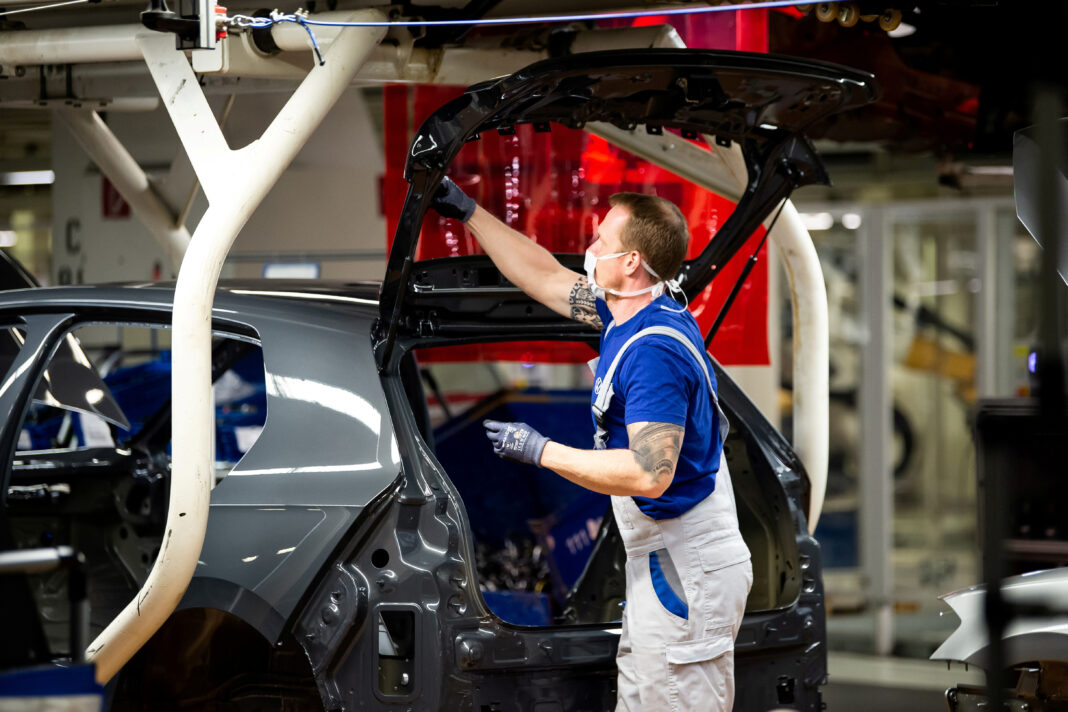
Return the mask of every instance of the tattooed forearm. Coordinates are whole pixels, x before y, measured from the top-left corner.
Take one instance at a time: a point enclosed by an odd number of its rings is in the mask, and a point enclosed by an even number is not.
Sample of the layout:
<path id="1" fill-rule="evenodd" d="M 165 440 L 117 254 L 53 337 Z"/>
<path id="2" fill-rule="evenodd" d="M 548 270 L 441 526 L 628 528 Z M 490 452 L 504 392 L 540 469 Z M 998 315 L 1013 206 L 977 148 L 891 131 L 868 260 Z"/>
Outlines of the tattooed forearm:
<path id="1" fill-rule="evenodd" d="M 570 307 L 570 318 L 588 324 L 597 329 L 602 328 L 602 322 L 596 310 L 596 301 L 585 276 L 580 276 L 571 288 L 568 300 Z"/>
<path id="2" fill-rule="evenodd" d="M 630 445 L 636 462 L 650 475 L 654 484 L 658 483 L 665 477 L 671 479 L 680 453 L 684 430 L 682 426 L 667 423 L 643 422 L 627 425 Z"/>

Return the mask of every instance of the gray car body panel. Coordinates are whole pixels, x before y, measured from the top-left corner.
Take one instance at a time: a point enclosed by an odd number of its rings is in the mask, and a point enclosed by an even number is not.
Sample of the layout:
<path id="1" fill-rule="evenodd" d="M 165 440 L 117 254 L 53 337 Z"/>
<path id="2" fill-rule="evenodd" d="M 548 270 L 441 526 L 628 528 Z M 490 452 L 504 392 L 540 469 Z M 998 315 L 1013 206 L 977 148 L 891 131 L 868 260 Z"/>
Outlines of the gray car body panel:
<path id="1" fill-rule="evenodd" d="M 325 709 L 357 708 L 371 697 L 421 708 L 527 709 L 535 698 L 561 705 L 559 709 L 609 709 L 614 699 L 614 657 L 619 635 L 619 621 L 538 628 L 509 625 L 492 614 L 479 594 L 471 529 L 461 497 L 422 438 L 396 368 L 383 376 L 373 366 L 371 331 L 377 305 L 369 288 L 353 293 L 336 284 L 334 294 L 312 295 L 305 286 L 262 283 L 220 289 L 214 304 L 215 331 L 262 342 L 269 396 L 267 425 L 254 446 L 213 492 L 208 530 L 198 569 L 179 607 L 186 609 L 217 609 L 245 621 L 269 642 L 298 639 L 310 663 Z M 818 544 L 808 534 L 803 515 L 804 471 L 787 444 L 724 372 L 718 371 L 721 399 L 734 426 L 725 450 L 738 474 L 736 492 L 771 528 L 757 532 L 789 566 L 778 585 L 780 604 L 747 615 L 737 641 L 738 709 L 765 709 L 776 702 L 816 711 L 826 669 Z M 168 288 L 95 287 L 0 293 L 0 314 L 56 321 L 55 340 L 72 324 L 105 321 L 166 326 L 173 292 Z M 380 641 L 375 620 L 383 611 L 411 611 L 420 653 L 411 671 L 413 686 L 397 694 L 383 694 L 375 675 Z M 400 352 L 449 340 L 403 338 Z M 373 564 L 375 551 L 388 553 L 389 567 Z M 769 679 L 781 680 L 774 689 L 754 683 Z"/>
<path id="2" fill-rule="evenodd" d="M 207 533 L 194 579 L 179 608 L 207 606 L 237 614 L 274 642 L 304 593 L 368 503 L 394 485 L 401 471 L 394 432 L 369 346 L 369 335 L 378 305 L 369 287 L 316 297 L 301 284 L 235 284 L 217 292 L 213 314 L 219 331 L 254 331 L 262 342 L 269 413 L 261 436 L 233 470 L 213 489 Z M 128 287 L 64 288 L 0 292 L 0 318 L 35 311 L 78 314 L 77 322 L 107 321 L 168 325 L 173 293 L 171 289 Z M 273 294 L 290 294 L 291 298 L 262 298 Z M 299 342 L 300 348 L 284 347 Z"/>

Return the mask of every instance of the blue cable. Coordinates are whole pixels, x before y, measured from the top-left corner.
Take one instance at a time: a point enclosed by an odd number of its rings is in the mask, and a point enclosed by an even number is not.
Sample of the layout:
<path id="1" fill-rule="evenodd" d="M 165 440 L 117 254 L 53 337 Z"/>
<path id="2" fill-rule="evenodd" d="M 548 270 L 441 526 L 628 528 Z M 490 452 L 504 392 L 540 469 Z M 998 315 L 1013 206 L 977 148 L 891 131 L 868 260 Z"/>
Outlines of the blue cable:
<path id="1" fill-rule="evenodd" d="M 325 65 L 325 60 L 322 55 L 318 42 L 307 20 L 298 15 L 295 21 L 305 29 L 311 41 L 313 49 L 319 64 L 321 66 Z"/>
<path id="2" fill-rule="evenodd" d="M 278 22 L 295 22 L 308 25 L 338 27 L 410 27 L 499 25 L 588 21 L 611 19 L 631 19 L 643 17 L 714 13 L 739 10 L 766 9 L 807 4 L 799 0 L 762 0 L 757 2 L 698 7 L 691 7 L 597 13 L 556 15 L 528 17 L 433 20 L 340 21 L 327 21 L 299 18 L 295 15 L 286 15 L 275 18 L 236 16 L 247 22 L 246 26 L 258 29 L 268 27 Z M 836 4 L 844 0 L 830 0 L 830 4 Z"/>
<path id="3" fill-rule="evenodd" d="M 272 17 L 253 17 L 237 14 L 229 19 L 240 27 L 263 29 L 279 23 L 287 22 L 299 24 L 307 31 L 320 67 L 326 63 L 311 26 L 334 27 L 404 27 L 503 25 L 589 21 L 612 19 L 634 19 L 642 17 L 716 13 L 730 11 L 777 8 L 805 4 L 796 0 L 762 0 L 757 2 L 698 7 L 667 8 L 663 9 L 528 17 L 459 19 L 445 20 L 333 21 L 313 20 L 299 14 L 282 15 L 277 13 Z M 833 5 L 844 0 L 828 0 Z"/>

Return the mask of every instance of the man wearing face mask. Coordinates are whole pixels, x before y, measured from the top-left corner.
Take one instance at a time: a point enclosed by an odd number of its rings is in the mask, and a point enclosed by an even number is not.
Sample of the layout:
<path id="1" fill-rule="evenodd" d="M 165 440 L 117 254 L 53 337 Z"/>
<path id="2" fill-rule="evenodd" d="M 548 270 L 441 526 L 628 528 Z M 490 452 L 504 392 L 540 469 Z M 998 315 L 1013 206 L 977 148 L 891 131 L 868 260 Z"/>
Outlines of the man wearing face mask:
<path id="1" fill-rule="evenodd" d="M 689 236 L 685 219 L 675 204 L 658 197 L 631 193 L 616 193 L 585 259 L 585 277 L 562 266 L 547 250 L 497 220 L 446 178 L 431 204 L 442 216 L 463 220 L 503 275 L 534 299 L 557 312 L 601 329 L 600 356 L 596 363 L 592 406 L 597 432 L 594 449 L 575 448 L 551 441 L 524 423 L 484 422 L 495 452 L 502 457 L 547 468 L 590 490 L 611 495 L 613 511 L 626 551 L 626 600 L 618 655 L 617 712 L 644 710 L 732 710 L 734 694 L 733 648 L 753 579 L 749 552 L 740 534 L 730 476 L 721 450 L 728 426 L 718 403 L 713 372 L 695 318 L 665 292 L 681 292 L 674 279 L 686 255 Z"/>

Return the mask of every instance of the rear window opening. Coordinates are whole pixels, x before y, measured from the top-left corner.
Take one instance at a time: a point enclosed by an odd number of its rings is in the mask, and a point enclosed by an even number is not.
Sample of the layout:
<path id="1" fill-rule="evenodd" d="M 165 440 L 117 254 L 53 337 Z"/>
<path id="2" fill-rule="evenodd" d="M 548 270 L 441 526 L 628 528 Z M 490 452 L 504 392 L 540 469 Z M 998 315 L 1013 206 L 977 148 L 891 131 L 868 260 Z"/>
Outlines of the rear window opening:
<path id="1" fill-rule="evenodd" d="M 9 482 L 6 513 L 17 548 L 69 545 L 84 554 L 92 574 L 90 590 L 90 635 L 94 638 L 142 586 L 157 559 L 167 514 L 171 448 L 171 332 L 168 328 L 125 324 L 91 324 L 77 327 L 63 337 L 43 372 L 22 419 Z M 216 440 L 214 461 L 217 480 L 222 479 L 255 443 L 265 424 L 267 403 L 262 349 L 256 342 L 216 334 L 212 346 Z M 27 577 L 51 656 L 69 654 L 69 612 L 65 571 Z"/>
<path id="2" fill-rule="evenodd" d="M 52 358 L 36 390 L 20 431 L 17 452 L 30 457 L 34 451 L 53 450 L 63 451 L 99 447 L 157 449 L 169 456 L 171 380 L 170 330 L 162 327 L 115 325 L 87 325 L 68 333 Z M 212 345 L 215 368 L 213 390 L 216 425 L 215 457 L 217 477 L 224 477 L 257 440 L 266 420 L 266 393 L 262 352 L 257 344 L 216 335 Z"/>
<path id="3" fill-rule="evenodd" d="M 484 434 L 483 420 L 523 421 L 555 440 L 579 447 L 591 444 L 594 430 L 588 406 L 593 377 L 584 362 L 597 356 L 593 348 L 581 343 L 535 342 L 518 344 L 489 344 L 472 347 L 418 350 L 405 374 L 422 382 L 427 423 L 426 438 L 463 499 L 473 531 L 480 591 L 488 607 L 504 621 L 524 625 L 549 625 L 562 616 L 568 592 L 583 572 L 609 504 L 609 497 L 585 490 L 548 470 L 501 459 L 494 454 Z"/>
<path id="4" fill-rule="evenodd" d="M 505 623 L 532 626 L 609 622 L 620 619 L 624 585 L 622 545 L 610 516 L 610 498 L 575 485 L 551 471 L 501 459 L 494 454 L 481 425 L 485 419 L 525 422 L 553 440 L 582 449 L 592 447 L 594 427 L 589 407 L 593 376 L 586 362 L 597 355 L 590 345 L 578 342 L 515 342 L 417 349 L 403 356 L 401 372 L 421 433 L 462 498 L 473 534 L 479 590 L 488 608 Z M 790 571 L 794 557 L 779 542 L 793 542 L 793 525 L 787 505 L 764 492 L 768 480 L 755 476 L 742 427 L 735 418 L 725 452 L 732 472 L 742 532 L 752 553 L 755 579 L 748 610 L 767 610 L 787 605 L 797 594 Z"/>

